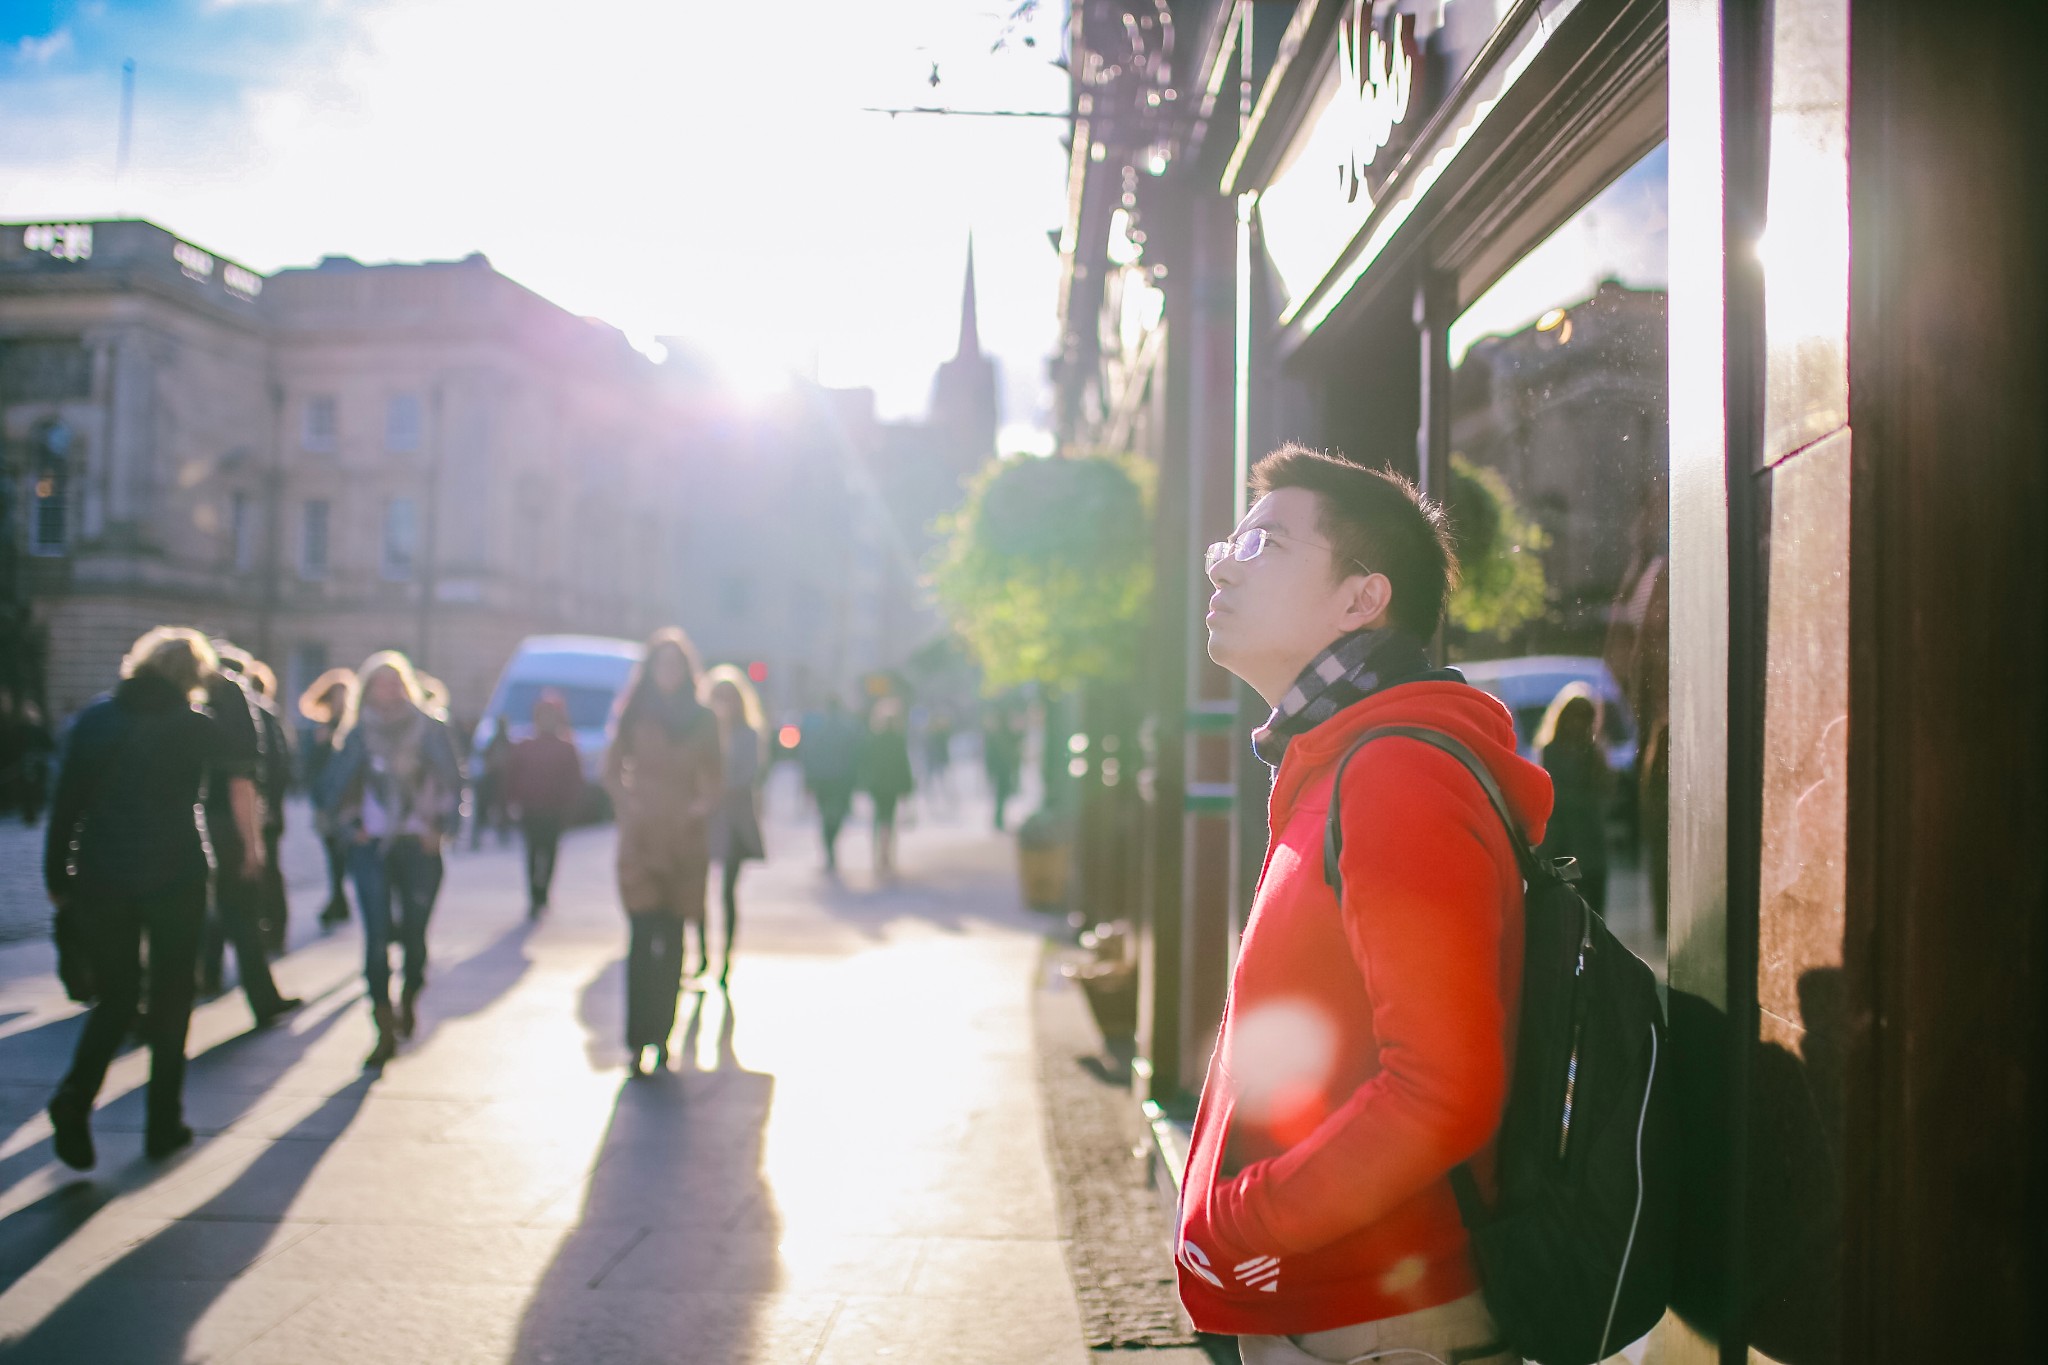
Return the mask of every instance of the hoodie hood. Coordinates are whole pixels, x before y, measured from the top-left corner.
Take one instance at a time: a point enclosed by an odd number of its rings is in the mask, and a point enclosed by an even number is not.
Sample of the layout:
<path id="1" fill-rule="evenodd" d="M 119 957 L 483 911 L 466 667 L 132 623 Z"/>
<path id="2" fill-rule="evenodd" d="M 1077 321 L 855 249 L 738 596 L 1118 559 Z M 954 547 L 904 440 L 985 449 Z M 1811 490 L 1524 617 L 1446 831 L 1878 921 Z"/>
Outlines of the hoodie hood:
<path id="1" fill-rule="evenodd" d="M 1461 681 L 1423 680 L 1392 686 L 1351 705 L 1291 742 L 1276 774 L 1269 808 L 1270 828 L 1280 830 L 1305 795 L 1316 792 L 1325 798 L 1338 763 L 1361 735 L 1379 726 L 1406 725 L 1431 728 L 1459 741 L 1486 765 L 1508 802 L 1524 837 L 1533 847 L 1542 841 L 1553 804 L 1552 785 L 1545 770 L 1520 756 L 1511 714 L 1502 702 L 1481 689 Z"/>

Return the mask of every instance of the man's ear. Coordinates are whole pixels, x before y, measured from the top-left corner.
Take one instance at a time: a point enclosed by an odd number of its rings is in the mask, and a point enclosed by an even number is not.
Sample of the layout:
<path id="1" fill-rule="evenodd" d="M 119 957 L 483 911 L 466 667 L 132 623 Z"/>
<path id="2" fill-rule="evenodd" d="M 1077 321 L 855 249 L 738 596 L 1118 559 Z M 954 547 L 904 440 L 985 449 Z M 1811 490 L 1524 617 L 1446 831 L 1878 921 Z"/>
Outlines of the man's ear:
<path id="1" fill-rule="evenodd" d="M 1346 598 L 1340 624 L 1345 634 L 1364 629 L 1379 629 L 1390 625 L 1393 591 L 1392 583 L 1384 574 L 1375 573 L 1368 575 L 1355 575 L 1345 580 Z"/>

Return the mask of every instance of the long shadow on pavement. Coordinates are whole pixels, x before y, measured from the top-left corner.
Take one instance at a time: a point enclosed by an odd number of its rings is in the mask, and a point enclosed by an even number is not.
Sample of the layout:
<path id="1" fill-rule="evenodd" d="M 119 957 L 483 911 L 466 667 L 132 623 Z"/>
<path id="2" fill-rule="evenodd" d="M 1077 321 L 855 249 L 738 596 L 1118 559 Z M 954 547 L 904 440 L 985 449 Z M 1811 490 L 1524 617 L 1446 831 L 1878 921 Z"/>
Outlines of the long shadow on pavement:
<path id="1" fill-rule="evenodd" d="M 183 1361 L 190 1331 L 233 1278 L 265 1253 L 285 1209 L 359 1111 L 378 1074 L 365 1071 L 273 1143 L 215 1197 L 130 1250 L 75 1291 L 24 1338 L 0 1345 L 0 1360 L 116 1360 L 141 1364 Z M 195 1057 L 187 1074 L 188 1105 L 201 1098 L 206 1130 L 217 1132 L 244 1115 L 338 1020 L 354 1011 L 345 1003 L 302 1032 L 251 1031 Z M 47 1257 L 113 1198 L 187 1162 L 188 1156 L 166 1165 L 135 1159 L 102 1179 L 78 1178 L 0 1222 L 0 1290 L 7 1288 Z M 442 1021 L 479 1011 L 514 987 L 530 964 L 523 947 L 531 927 L 521 923 L 435 979 L 428 995 L 438 1004 L 428 1019 Z M 105 1115 L 142 1095 L 140 1089 L 95 1113 L 96 1131 Z M 204 1239 L 205 1255 L 195 1264 L 186 1244 Z M 205 1081 L 239 1072 L 225 1091 Z M 272 1217 L 250 1218 L 251 1204 L 277 1212 Z M 49 1157 L 47 1140 L 21 1154 Z M 177 1280 L 165 1278 L 166 1267 L 182 1266 Z"/>
<path id="2" fill-rule="evenodd" d="M 728 998 L 687 996 L 675 1071 L 621 1083 L 572 1235 L 539 1282 L 521 1320 L 513 1361 L 590 1365 L 650 1359 L 737 1362 L 753 1359 L 802 1359 L 823 1329 L 826 1310 L 778 1314 L 773 1322 L 762 1320 L 769 1295 L 783 1284 L 777 1249 L 780 1225 L 761 1170 L 763 1134 L 774 1093 L 774 1077 L 742 1069 L 732 1049 L 733 1016 Z M 623 1058 L 623 1049 L 598 1041 L 614 1035 L 621 1014 L 622 972 L 615 962 L 591 980 L 580 1002 L 593 1057 Z M 707 1013 L 715 1017 L 717 1056 L 709 1070 L 694 1065 Z M 576 1243 L 594 1237 L 618 1246 L 596 1273 Z"/>

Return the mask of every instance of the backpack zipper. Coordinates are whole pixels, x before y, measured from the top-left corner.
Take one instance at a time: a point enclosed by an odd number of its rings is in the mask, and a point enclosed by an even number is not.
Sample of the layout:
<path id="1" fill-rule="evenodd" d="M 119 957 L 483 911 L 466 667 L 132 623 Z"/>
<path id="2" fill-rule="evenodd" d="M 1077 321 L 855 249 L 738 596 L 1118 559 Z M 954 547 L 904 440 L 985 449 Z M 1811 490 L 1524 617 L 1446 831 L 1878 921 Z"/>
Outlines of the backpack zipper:
<path id="1" fill-rule="evenodd" d="M 1567 1081 L 1562 1112 L 1557 1157 L 1561 1162 L 1566 1156 L 1570 1134 L 1585 1008 L 1585 994 L 1582 983 L 1588 956 L 1593 951 L 1590 910 L 1587 910 L 1575 970 L 1574 1009 L 1572 1044 L 1567 1067 Z"/>

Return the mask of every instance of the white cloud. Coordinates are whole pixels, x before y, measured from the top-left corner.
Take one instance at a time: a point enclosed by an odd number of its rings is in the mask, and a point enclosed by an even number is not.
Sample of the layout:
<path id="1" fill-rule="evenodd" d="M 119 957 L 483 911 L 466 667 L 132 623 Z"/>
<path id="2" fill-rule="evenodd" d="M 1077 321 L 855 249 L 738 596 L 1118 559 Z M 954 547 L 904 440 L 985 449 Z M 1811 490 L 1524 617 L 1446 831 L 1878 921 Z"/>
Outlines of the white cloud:
<path id="1" fill-rule="evenodd" d="M 22 37 L 14 46 L 14 51 L 21 62 L 27 65 L 38 66 L 48 64 L 56 58 L 72 51 L 74 44 L 73 36 L 69 28 L 60 28 L 44 36 L 30 35 Z"/>

